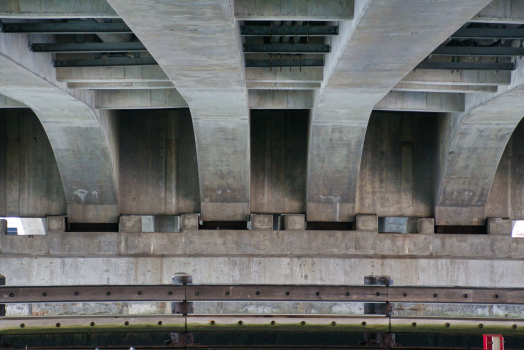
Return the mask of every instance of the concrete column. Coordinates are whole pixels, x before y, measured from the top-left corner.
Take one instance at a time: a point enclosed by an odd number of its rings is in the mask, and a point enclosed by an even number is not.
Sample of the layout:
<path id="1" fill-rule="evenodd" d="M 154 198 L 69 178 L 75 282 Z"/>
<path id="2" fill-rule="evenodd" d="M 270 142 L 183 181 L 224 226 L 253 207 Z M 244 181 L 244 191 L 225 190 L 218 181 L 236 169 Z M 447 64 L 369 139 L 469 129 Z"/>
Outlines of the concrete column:
<path id="1" fill-rule="evenodd" d="M 466 112 L 446 115 L 440 118 L 438 128 L 438 144 L 436 204 L 435 217 L 437 225 L 484 225 L 486 221 L 486 204 L 498 165 L 508 141 L 524 114 L 524 60 L 519 59 L 517 63 L 518 67 L 512 74 L 512 83 L 508 86 L 500 86 L 496 94 L 466 94 Z"/>
<path id="2" fill-rule="evenodd" d="M 307 201 L 307 215 L 309 221 L 352 221 L 356 213 L 356 188 L 360 171 L 361 155 L 368 122 L 372 109 L 392 88 L 435 48 L 491 1 L 487 0 L 469 0 L 451 3 L 447 1 L 394 0 L 390 1 L 370 0 L 355 2 L 355 20 L 351 22 L 340 22 L 340 34 L 332 40 L 332 53 L 326 57 L 325 78 L 321 89 L 317 94 L 311 117 L 309 140 L 309 159 Z"/>
<path id="3" fill-rule="evenodd" d="M 68 218 L 69 222 L 91 222 L 95 223 L 114 222 L 118 221 L 117 168 L 118 148 L 115 135 L 116 116 L 106 113 L 97 113 L 94 109 L 93 94 L 87 90 L 77 92 L 67 89 L 66 85 L 57 82 L 51 54 L 39 53 L 32 53 L 27 49 L 29 42 L 29 35 L 15 34 L 0 34 L 0 93 L 21 102 L 31 108 L 39 118 L 46 132 L 55 155 L 66 197 Z M 32 37 L 32 40 L 47 41 L 47 37 Z"/>
<path id="4" fill-rule="evenodd" d="M 250 161 L 249 116 L 239 26 L 233 15 L 232 2 L 225 0 L 214 1 L 186 0 L 165 2 L 160 0 L 110 0 L 109 2 L 139 38 L 172 81 L 190 108 L 195 132 L 200 184 L 202 221 L 248 221 L 250 212 Z M 187 30 L 195 27 L 199 30 Z"/>

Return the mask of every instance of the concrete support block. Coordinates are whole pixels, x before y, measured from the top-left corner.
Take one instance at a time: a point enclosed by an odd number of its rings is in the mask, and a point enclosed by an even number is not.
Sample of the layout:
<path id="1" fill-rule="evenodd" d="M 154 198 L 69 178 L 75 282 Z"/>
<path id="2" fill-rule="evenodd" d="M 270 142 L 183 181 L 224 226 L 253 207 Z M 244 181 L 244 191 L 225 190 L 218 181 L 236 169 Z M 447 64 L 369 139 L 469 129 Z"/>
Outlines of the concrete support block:
<path id="1" fill-rule="evenodd" d="M 64 232 L 66 231 L 66 227 L 65 216 L 48 216 L 47 219 L 47 231 L 50 232 Z"/>
<path id="2" fill-rule="evenodd" d="M 181 215 L 181 226 L 182 230 L 198 230 L 199 226 L 200 218 L 200 214 L 185 214 Z"/>
<path id="3" fill-rule="evenodd" d="M 154 217 L 155 221 L 155 232 L 180 232 L 180 218 L 179 216 L 167 215 L 159 215 Z"/>
<path id="4" fill-rule="evenodd" d="M 273 215 L 272 215 L 251 214 L 251 229 L 254 230 L 272 230 L 273 228 Z"/>
<path id="5" fill-rule="evenodd" d="M 513 220 L 497 218 L 488 218 L 487 223 L 487 230 L 488 234 L 495 235 L 512 235 L 513 225 L 514 227 L 514 222 Z"/>
<path id="6" fill-rule="evenodd" d="M 422 218 L 418 219 L 418 233 L 421 234 L 434 234 L 435 232 L 435 227 L 434 218 Z"/>
<path id="7" fill-rule="evenodd" d="M 378 232 L 378 216 L 374 215 L 356 215 L 356 230 L 359 231 L 369 231 Z"/>
<path id="8" fill-rule="evenodd" d="M 306 228 L 305 214 L 293 214 L 291 215 L 283 215 L 282 218 L 284 221 L 284 229 L 287 230 L 305 230 Z"/>
<path id="9" fill-rule="evenodd" d="M 119 231 L 122 232 L 134 233 L 139 232 L 155 232 L 155 223 L 154 216 L 133 216 L 135 215 L 127 216 L 120 216 L 120 222 Z"/>
<path id="10" fill-rule="evenodd" d="M 3 219 L 0 219 L 0 235 L 7 235 L 7 220 Z"/>

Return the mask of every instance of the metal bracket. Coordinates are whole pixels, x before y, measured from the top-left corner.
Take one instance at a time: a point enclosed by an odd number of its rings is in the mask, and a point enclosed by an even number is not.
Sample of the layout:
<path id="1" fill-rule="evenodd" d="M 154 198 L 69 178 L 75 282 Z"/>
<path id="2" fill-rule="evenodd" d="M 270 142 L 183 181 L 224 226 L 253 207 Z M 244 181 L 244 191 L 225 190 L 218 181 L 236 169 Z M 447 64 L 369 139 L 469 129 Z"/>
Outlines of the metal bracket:
<path id="1" fill-rule="evenodd" d="M 359 343 L 360 346 L 396 346 L 395 334 L 391 333 L 364 333 L 364 341 Z M 387 317 L 392 317 L 394 307 L 392 303 L 387 302 L 385 303 L 364 303 L 364 313 L 369 314 L 384 315 Z M 393 280 L 388 276 L 366 276 L 364 279 L 364 284 L 369 285 L 384 285 L 387 287 L 393 285 Z"/>

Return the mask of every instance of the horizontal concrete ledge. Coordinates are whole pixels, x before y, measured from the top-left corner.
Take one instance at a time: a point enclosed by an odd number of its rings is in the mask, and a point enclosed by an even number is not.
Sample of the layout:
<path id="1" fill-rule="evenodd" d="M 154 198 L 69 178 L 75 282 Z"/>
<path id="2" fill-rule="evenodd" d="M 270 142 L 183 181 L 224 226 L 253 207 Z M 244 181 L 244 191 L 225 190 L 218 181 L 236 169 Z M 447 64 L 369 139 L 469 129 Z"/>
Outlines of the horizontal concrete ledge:
<path id="1" fill-rule="evenodd" d="M 151 332 L 182 331 L 295 331 L 305 332 L 332 331 L 357 332 L 388 332 L 472 334 L 501 333 L 505 335 L 519 335 L 524 334 L 524 320 L 518 319 L 494 318 L 415 317 L 394 317 L 359 315 L 251 315 L 197 314 L 185 316 L 181 315 L 134 315 L 100 316 L 4 317 L 0 326 L 1 334 L 35 334 L 58 333 L 91 333 L 121 331 L 146 331 Z"/>
<path id="2" fill-rule="evenodd" d="M 2 0 L 0 3 L 0 17 L 15 18 L 20 18 L 57 19 L 62 18 L 66 19 L 75 18 L 118 18 L 119 16 L 105 0 L 74 1 L 68 0 L 56 0 L 52 1 L 44 0 Z"/>
<path id="3" fill-rule="evenodd" d="M 312 21 L 329 21 L 352 20 L 354 15 L 354 0 L 329 1 L 321 0 L 310 0 L 306 1 L 300 0 L 288 0 L 284 1 L 264 0 L 235 0 L 234 5 L 234 10 L 235 18 L 239 20 L 276 20 L 280 21 L 289 20 Z"/>
<path id="4" fill-rule="evenodd" d="M 400 82 L 391 90 L 394 91 L 419 92 L 430 92 L 453 93 L 477 93 L 482 92 L 491 93 L 495 93 L 499 90 L 497 85 L 490 86 L 460 85 L 439 85 L 427 84 L 405 83 Z"/>
<path id="5" fill-rule="evenodd" d="M 500 71 L 502 72 L 488 71 L 464 70 L 457 72 L 453 72 L 446 70 L 420 70 L 412 71 L 403 78 L 402 82 L 405 83 L 428 84 L 435 85 L 467 85 L 482 86 L 503 85 L 507 85 L 511 84 L 511 71 Z"/>
<path id="6" fill-rule="evenodd" d="M 432 259 L 443 258 L 447 259 L 502 260 L 522 260 L 524 256 L 524 239 L 513 238 L 507 235 L 433 234 L 429 235 L 415 234 L 379 234 L 375 232 L 351 231 L 309 231 L 303 230 L 281 231 L 264 231 L 192 230 L 188 229 L 180 233 L 104 233 L 88 232 L 82 233 L 60 232 L 50 232 L 45 236 L 0 236 L 0 256 L 5 257 L 126 257 L 238 257 L 256 258 L 273 257 L 279 258 L 302 257 L 329 258 L 353 258 Z"/>
<path id="7" fill-rule="evenodd" d="M 3 108 L 29 108 L 28 106 L 18 101 L 3 95 L 0 95 L 0 109 Z"/>
<path id="8" fill-rule="evenodd" d="M 148 89 L 134 90 L 126 89 L 124 90 L 97 90 L 95 93 L 95 106 L 99 109 L 143 109 L 166 108 L 188 108 L 186 101 L 184 99 L 176 89 Z"/>
<path id="9" fill-rule="evenodd" d="M 116 82 L 110 83 L 68 83 L 68 88 L 73 89 L 82 89 L 105 90 L 112 90 L 135 89 L 174 89 L 174 83 L 166 81 L 164 82 L 152 82 L 146 83 L 138 82 L 120 83 Z"/>
<path id="10" fill-rule="evenodd" d="M 437 112 L 463 112 L 465 109 L 465 98 L 464 94 L 454 93 L 419 92 L 412 92 L 392 91 L 385 96 L 374 108 L 374 110 L 395 111 Z"/>
<path id="11" fill-rule="evenodd" d="M 248 93 L 248 100 L 249 108 L 254 109 L 309 109 L 313 108 L 314 98 L 314 92 L 311 90 L 286 90 L 282 91 L 276 90 L 250 90 Z"/>
<path id="12" fill-rule="evenodd" d="M 171 82 L 162 69 L 158 66 L 127 66 L 125 67 L 60 67 L 56 68 L 56 78 L 58 82 L 79 83 L 132 83 L 137 82 L 141 83 L 156 82 Z"/>
<path id="13" fill-rule="evenodd" d="M 494 0 L 474 17 L 470 20 L 471 22 L 490 23 L 519 24 L 524 24 L 524 4 L 519 0 Z"/>

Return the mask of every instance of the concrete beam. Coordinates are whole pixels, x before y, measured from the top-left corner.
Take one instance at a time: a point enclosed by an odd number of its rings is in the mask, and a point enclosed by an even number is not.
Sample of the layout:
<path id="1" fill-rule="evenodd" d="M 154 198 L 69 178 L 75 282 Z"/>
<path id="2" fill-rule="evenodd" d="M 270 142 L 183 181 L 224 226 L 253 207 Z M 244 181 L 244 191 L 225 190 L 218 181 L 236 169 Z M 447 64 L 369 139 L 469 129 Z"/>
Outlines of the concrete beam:
<path id="1" fill-rule="evenodd" d="M 56 79 L 58 82 L 77 83 L 138 83 L 161 82 L 171 82 L 162 69 L 158 66 L 126 66 L 124 67 L 62 67 L 56 68 Z"/>
<path id="2" fill-rule="evenodd" d="M 436 225 L 484 225 L 486 217 L 486 205 L 489 193 L 498 165 L 510 136 L 524 115 L 524 67 L 521 66 L 523 62 L 521 58 L 517 63 L 519 68 L 512 72 L 512 85 L 499 87 L 497 94 L 466 94 L 466 111 L 462 113 L 445 115 L 439 122 L 439 140 L 437 178 L 436 209 Z"/>
<path id="3" fill-rule="evenodd" d="M 68 88 L 73 89 L 81 89 L 104 90 L 108 90 L 141 89 L 173 89 L 175 88 L 173 83 L 169 81 L 163 82 L 113 82 L 105 83 L 107 82 L 91 83 L 67 83 Z"/>
<path id="4" fill-rule="evenodd" d="M 339 23 L 339 35 L 331 39 L 332 51 L 326 58 L 326 76 L 321 89 L 317 94 L 310 125 L 308 165 L 307 212 L 308 221 L 352 221 L 356 212 L 356 196 L 363 145 L 371 112 L 376 104 L 405 76 L 455 31 L 487 4 L 490 0 L 469 0 L 453 3 L 453 12 L 449 2 L 420 1 L 416 0 L 396 0 L 390 1 L 370 0 L 355 3 L 355 21 Z"/>
<path id="5" fill-rule="evenodd" d="M 507 85 L 511 84 L 511 71 L 505 71 L 496 72 L 492 71 L 479 71 L 465 70 L 458 72 L 453 72 L 445 70 L 422 70 L 410 71 L 402 80 L 402 83 L 429 84 L 434 85 L 457 85 L 480 86 Z"/>
<path id="6" fill-rule="evenodd" d="M 154 89 L 150 90 L 97 90 L 95 93 L 95 107 L 98 109 L 143 109 L 166 108 L 188 108 L 186 101 L 184 99 L 176 89 L 166 89 L 162 90 L 158 89 Z"/>
<path id="7" fill-rule="evenodd" d="M 166 2 L 161 0 L 110 0 L 109 2 L 138 37 L 173 82 L 190 107 L 195 132 L 200 184 L 202 220 L 219 220 L 248 221 L 250 212 L 250 147 L 249 112 L 244 73 L 244 66 L 239 27 L 239 22 L 234 19 L 231 1 L 186 0 Z"/>
<path id="8" fill-rule="evenodd" d="M 310 0 L 305 2 L 302 0 L 276 0 L 235 0 L 234 5 L 234 10 L 235 18 L 239 20 L 275 20 L 279 21 L 288 20 L 313 21 L 331 21 L 352 20 L 354 11 L 354 0 L 339 0 L 327 2 L 323 0 Z"/>
<path id="9" fill-rule="evenodd" d="M 117 18 L 118 16 L 106 0 L 93 0 L 87 1 L 77 0 L 73 1 L 67 0 L 4 0 L 0 2 L 0 17 L 7 18 L 37 18 L 42 19 L 47 18 L 52 19 L 63 18 L 67 19 L 72 18 Z"/>
<path id="10" fill-rule="evenodd" d="M 399 82 L 391 91 L 418 92 L 429 92 L 452 93 L 479 93 L 477 92 L 496 93 L 499 86 L 494 85 L 492 86 L 488 85 L 484 86 L 466 85 L 445 85 L 423 84 L 409 83 Z"/>
<path id="11" fill-rule="evenodd" d="M 282 91 L 274 90 L 250 90 L 248 95 L 249 99 L 249 108 L 254 109 L 309 109 L 313 108 L 314 95 L 312 90 L 286 90 Z"/>
<path id="12" fill-rule="evenodd" d="M 279 83 L 265 82 L 267 83 L 261 82 L 247 82 L 247 88 L 253 90 L 308 90 L 319 89 L 322 85 L 319 83 Z"/>
<path id="13" fill-rule="evenodd" d="M 0 108 L 28 108 L 25 104 L 3 95 L 0 95 Z"/>
<path id="14" fill-rule="evenodd" d="M 408 111 L 431 112 L 463 112 L 465 107 L 465 99 L 464 94 L 456 93 L 417 92 L 409 92 L 393 91 L 388 94 L 373 108 L 374 110 L 397 111 Z"/>
<path id="15" fill-rule="evenodd" d="M 79 92 L 68 90 L 66 86 L 57 82 L 51 54 L 31 54 L 27 49 L 29 41 L 28 35 L 0 34 L 0 93 L 31 107 L 39 118 L 46 132 L 55 155 L 66 196 L 68 218 L 69 222 L 117 222 L 119 213 L 118 206 L 118 195 L 117 170 L 118 148 L 116 140 L 116 117 L 110 114 L 94 112 L 93 94 L 86 90 Z"/>
<path id="16" fill-rule="evenodd" d="M 362 275 L 391 275 L 399 285 L 444 285 L 524 287 L 521 272 L 524 268 L 524 240 L 503 236 L 481 235 L 463 235 L 380 234 L 369 232 L 292 230 L 288 231 L 245 231 L 185 230 L 181 233 L 80 233 L 76 234 L 51 232 L 46 236 L 0 236 L 0 270 L 6 277 L 9 285 L 114 284 L 171 283 L 172 273 L 182 271 L 192 274 L 195 282 L 206 283 L 362 284 Z M 216 271 L 233 271 L 217 275 Z"/>
<path id="17" fill-rule="evenodd" d="M 492 23 L 519 24 L 524 24 L 524 2 L 517 0 L 494 0 L 470 20 L 471 22 Z"/>
<path id="18" fill-rule="evenodd" d="M 246 80 L 249 83 L 322 83 L 324 76 L 324 69 L 321 67 L 316 67 L 314 68 L 309 68 L 300 70 L 299 68 L 283 69 L 281 70 L 274 67 L 271 72 L 269 68 L 245 68 Z"/>

